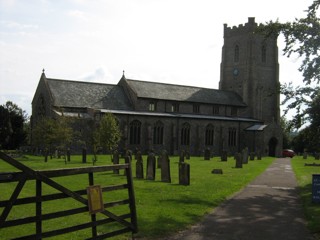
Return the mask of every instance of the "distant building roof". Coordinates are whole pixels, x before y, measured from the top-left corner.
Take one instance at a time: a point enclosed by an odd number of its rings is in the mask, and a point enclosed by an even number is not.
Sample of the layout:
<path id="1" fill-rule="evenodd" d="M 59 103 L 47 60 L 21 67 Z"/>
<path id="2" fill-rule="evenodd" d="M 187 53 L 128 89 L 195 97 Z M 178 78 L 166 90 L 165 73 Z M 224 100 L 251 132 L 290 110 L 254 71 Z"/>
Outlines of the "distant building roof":
<path id="1" fill-rule="evenodd" d="M 226 105 L 241 106 L 246 106 L 246 105 L 238 94 L 234 92 L 212 89 L 189 86 L 175 85 L 162 83 L 142 81 L 138 80 L 126 79 L 126 81 L 131 88 L 137 95 L 137 97 L 143 98 L 147 98 L 163 100 L 182 101 L 201 103 L 216 104 Z"/>
<path id="2" fill-rule="evenodd" d="M 73 107 L 83 107 L 100 108 L 109 109 L 130 110 L 132 109 L 130 104 L 121 86 L 108 84 L 86 82 L 65 80 L 53 79 L 46 78 L 46 80 L 50 90 L 56 106 Z"/>

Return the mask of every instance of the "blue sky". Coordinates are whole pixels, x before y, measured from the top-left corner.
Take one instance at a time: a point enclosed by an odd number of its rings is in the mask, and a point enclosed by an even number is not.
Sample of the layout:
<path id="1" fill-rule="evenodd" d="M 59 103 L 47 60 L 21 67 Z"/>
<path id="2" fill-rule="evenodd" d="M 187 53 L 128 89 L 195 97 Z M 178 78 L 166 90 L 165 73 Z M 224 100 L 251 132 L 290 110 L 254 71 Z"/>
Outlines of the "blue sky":
<path id="1" fill-rule="evenodd" d="M 227 0 L 223 1 L 203 0 L 0 0 L 0 105 L 10 99 L 31 115 L 31 102 L 43 68 L 48 78 L 55 78 L 116 84 L 121 77 L 123 69 L 127 78 L 211 88 L 218 88 L 220 76 L 221 49 L 223 45 L 223 23 L 233 26 L 246 23 L 249 17 L 254 17 L 259 24 L 270 20 L 291 21 L 296 17 L 304 16 L 304 11 L 313 0 L 271 0 L 267 1 L 253 0 Z M 293 81 L 297 84 L 303 80 L 297 69 L 300 60 L 294 57 L 288 59 L 282 56 L 283 38 L 278 39 L 279 50 L 280 78 L 281 83 Z"/>

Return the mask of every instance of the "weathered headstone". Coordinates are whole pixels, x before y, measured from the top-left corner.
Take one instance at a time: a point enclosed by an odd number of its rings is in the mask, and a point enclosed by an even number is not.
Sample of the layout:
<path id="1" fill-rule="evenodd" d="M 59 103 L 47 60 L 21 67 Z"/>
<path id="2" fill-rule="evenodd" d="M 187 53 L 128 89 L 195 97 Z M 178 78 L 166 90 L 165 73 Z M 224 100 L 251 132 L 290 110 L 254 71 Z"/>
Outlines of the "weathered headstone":
<path id="1" fill-rule="evenodd" d="M 147 161 L 147 172 L 146 179 L 149 180 L 155 180 L 155 166 L 156 162 L 155 155 L 152 153 L 151 152 L 148 156 Z"/>
<path id="2" fill-rule="evenodd" d="M 185 154 L 186 160 L 190 160 L 190 152 L 188 151 L 187 150 Z"/>
<path id="3" fill-rule="evenodd" d="M 314 156 L 315 158 L 315 160 L 319 160 L 320 158 L 320 153 L 316 152 Z"/>
<path id="4" fill-rule="evenodd" d="M 185 153 L 183 149 L 182 151 L 181 149 L 179 157 L 179 162 L 181 162 L 179 163 L 184 162 Z"/>
<path id="5" fill-rule="evenodd" d="M 303 155 L 303 159 L 307 159 L 307 152 L 304 152 Z"/>
<path id="6" fill-rule="evenodd" d="M 261 160 L 262 159 L 262 155 L 260 150 L 258 150 L 257 153 L 257 160 Z"/>
<path id="7" fill-rule="evenodd" d="M 136 163 L 136 178 L 141 179 L 145 178 L 144 177 L 143 168 L 143 161 L 142 156 L 140 150 L 136 155 L 137 162 Z"/>
<path id="8" fill-rule="evenodd" d="M 82 163 L 86 163 L 86 158 L 87 160 L 86 156 L 87 158 L 87 150 L 84 146 L 82 149 Z"/>
<path id="9" fill-rule="evenodd" d="M 244 148 L 242 151 L 242 155 L 241 153 L 242 157 L 242 162 L 243 164 L 247 164 L 248 162 L 248 148 Z"/>
<path id="10" fill-rule="evenodd" d="M 223 170 L 221 169 L 214 169 L 210 172 L 213 174 L 223 174 Z"/>
<path id="11" fill-rule="evenodd" d="M 161 181 L 163 182 L 167 182 L 171 183 L 170 165 L 170 160 L 166 151 L 164 150 L 162 153 L 161 173 Z"/>
<path id="12" fill-rule="evenodd" d="M 68 148 L 67 151 L 67 160 L 69 163 L 71 159 L 70 155 L 71 157 L 70 148 Z"/>
<path id="13" fill-rule="evenodd" d="M 210 149 L 208 148 L 206 148 L 204 154 L 204 160 L 210 160 Z"/>
<path id="14" fill-rule="evenodd" d="M 254 160 L 255 158 L 255 153 L 254 152 L 250 152 L 250 156 L 249 154 L 250 158 L 250 160 Z"/>
<path id="15" fill-rule="evenodd" d="M 221 156 L 221 161 L 227 161 L 228 155 L 227 156 L 227 151 L 223 150 Z"/>
<path id="16" fill-rule="evenodd" d="M 181 163 L 179 163 L 179 185 L 190 185 L 190 164 L 183 162 Z"/>
<path id="17" fill-rule="evenodd" d="M 241 153 L 236 153 L 235 156 L 236 164 L 235 168 L 242 168 L 242 157 Z"/>
<path id="18" fill-rule="evenodd" d="M 161 168 L 162 161 L 162 157 L 160 154 L 157 159 L 157 168 Z"/>
<path id="19" fill-rule="evenodd" d="M 113 154 L 112 159 L 113 164 L 119 164 L 119 154 L 117 150 L 114 150 Z M 118 174 L 119 174 L 119 169 L 115 169 L 114 168 L 113 173 Z"/>

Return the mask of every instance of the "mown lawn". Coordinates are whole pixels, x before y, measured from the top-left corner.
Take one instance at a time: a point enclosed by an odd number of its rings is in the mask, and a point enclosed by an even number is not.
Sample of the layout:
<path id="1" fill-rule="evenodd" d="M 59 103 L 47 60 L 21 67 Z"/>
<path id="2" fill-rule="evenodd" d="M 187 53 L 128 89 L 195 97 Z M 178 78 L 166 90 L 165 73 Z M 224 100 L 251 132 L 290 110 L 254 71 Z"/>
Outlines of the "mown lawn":
<path id="1" fill-rule="evenodd" d="M 320 164 L 320 160 L 315 160 L 314 157 L 309 157 L 305 159 L 301 156 L 296 156 L 291 160 L 293 169 L 297 178 L 300 190 L 300 194 L 303 204 L 304 211 L 308 222 L 308 226 L 312 233 L 318 233 L 320 238 L 320 203 L 312 203 L 312 174 L 320 174 L 320 166 L 305 166 L 305 163 L 315 163 Z"/>
<path id="2" fill-rule="evenodd" d="M 210 212 L 227 198 L 242 188 L 267 168 L 272 162 L 274 158 L 264 158 L 260 160 L 251 161 L 240 169 L 235 169 L 235 160 L 229 157 L 227 162 L 221 162 L 219 158 L 214 158 L 209 161 L 205 160 L 201 157 L 193 157 L 185 162 L 189 162 L 191 175 L 190 186 L 182 186 L 178 184 L 178 157 L 170 157 L 171 175 L 172 183 L 161 183 L 160 169 L 156 169 L 156 181 L 141 180 L 134 178 L 134 182 L 139 232 L 135 237 L 151 239 L 171 234 L 187 227 L 199 221 L 205 214 Z M 43 157 L 27 156 L 18 160 L 34 169 L 53 169 L 69 167 L 89 166 L 93 163 L 81 164 L 81 156 L 72 156 L 70 163 L 65 164 L 64 159 L 50 159 L 45 164 Z M 61 177 L 54 180 L 73 190 L 85 189 L 88 184 L 88 175 L 76 175 L 71 177 Z M 89 214 L 81 214 L 80 216 L 48 221 L 44 226 L 45 230 L 56 229 L 89 220 Z M 49 212 L 71 208 L 82 205 L 71 199 L 47 202 L 43 204 L 43 212 Z M 24 225 L 19 229 L 9 228 L 0 230 L 1 239 L 9 239 L 13 237 L 33 233 L 35 224 Z M 122 172 L 118 175 L 110 173 L 100 173 L 95 175 L 95 183 L 103 185 L 116 184 L 120 182 L 125 183 L 125 178 Z M 35 214 L 35 206 L 29 205 L 27 206 L 14 207 L 9 219 Z M 83 239 L 90 236 L 90 230 L 85 230 L 51 239 Z M 0 184 L 0 200 L 8 199 L 16 184 Z M 34 181 L 29 181 L 24 188 L 20 196 L 35 196 Z M 110 156 L 104 155 L 99 157 L 96 165 L 111 165 Z M 0 172 L 12 171 L 12 167 L 0 160 Z M 104 202 L 112 201 L 119 196 L 103 194 Z M 211 174 L 213 168 L 223 169 L 223 174 Z M 44 193 L 51 193 L 56 191 L 44 184 Z M 122 235 L 112 239 L 127 239 L 129 235 Z M 135 175 L 135 160 L 132 164 L 133 177 Z M 144 175 L 146 167 L 146 156 L 144 156 Z M 119 191 L 120 198 L 127 193 Z M 104 233 L 103 226 L 97 230 Z M 113 210 L 120 213 L 124 209 Z M 91 161 L 92 156 L 88 156 L 87 160 Z"/>

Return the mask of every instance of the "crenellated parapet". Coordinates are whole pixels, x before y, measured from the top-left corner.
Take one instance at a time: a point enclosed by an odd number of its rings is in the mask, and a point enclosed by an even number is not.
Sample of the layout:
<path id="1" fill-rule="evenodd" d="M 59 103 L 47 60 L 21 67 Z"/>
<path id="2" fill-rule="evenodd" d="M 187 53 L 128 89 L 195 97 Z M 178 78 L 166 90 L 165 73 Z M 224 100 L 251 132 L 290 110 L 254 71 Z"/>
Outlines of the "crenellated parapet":
<path id="1" fill-rule="evenodd" d="M 230 37 L 233 36 L 238 36 L 242 34 L 246 34 L 249 32 L 253 32 L 258 25 L 255 21 L 255 18 L 253 17 L 249 17 L 248 20 L 248 22 L 243 25 L 244 24 L 237 25 L 239 26 L 228 27 L 228 25 L 226 24 L 224 24 L 224 36 Z M 262 25 L 261 23 L 260 25 Z"/>

